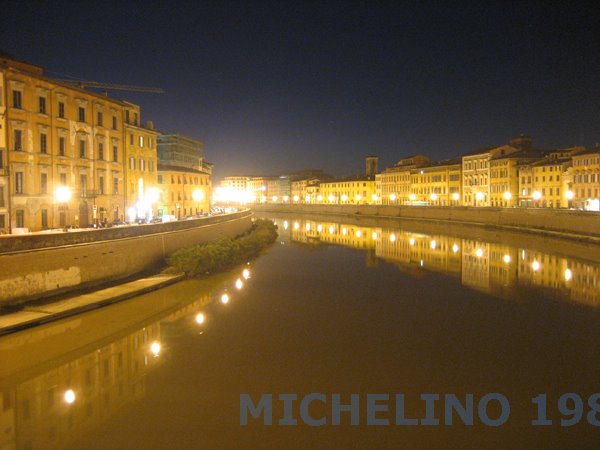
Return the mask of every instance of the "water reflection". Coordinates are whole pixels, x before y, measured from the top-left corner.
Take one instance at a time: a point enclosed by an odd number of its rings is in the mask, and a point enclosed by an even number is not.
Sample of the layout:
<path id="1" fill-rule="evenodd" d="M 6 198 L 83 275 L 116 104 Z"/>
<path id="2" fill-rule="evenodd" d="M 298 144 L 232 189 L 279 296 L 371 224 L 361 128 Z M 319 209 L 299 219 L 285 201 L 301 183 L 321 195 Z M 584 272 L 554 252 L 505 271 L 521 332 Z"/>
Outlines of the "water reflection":
<path id="1" fill-rule="evenodd" d="M 181 320 L 188 320 L 196 325 L 205 325 L 207 311 L 214 299 L 220 297 L 221 303 L 229 303 L 230 297 L 227 293 L 220 295 L 223 288 L 213 289 L 209 287 L 173 310 L 171 303 L 182 301 L 179 293 L 191 288 L 185 282 L 150 294 L 155 296 L 162 293 L 163 302 L 140 312 L 147 304 L 142 297 L 86 314 L 78 318 L 61 321 L 2 337 L 0 342 L 0 449 L 37 449 L 69 447 L 107 421 L 126 406 L 146 398 L 146 376 L 157 368 L 168 355 L 167 343 L 162 335 L 162 330 L 171 323 Z M 239 275 L 249 280 L 250 272 L 247 268 L 229 275 L 223 282 L 227 287 L 241 283 Z M 157 309 L 160 318 L 140 323 L 140 313 L 156 317 Z M 124 319 L 113 325 L 108 319 L 116 315 Z M 79 330 L 82 338 L 75 339 L 70 335 Z M 101 331 L 96 333 L 92 326 L 100 327 Z M 133 306 L 135 314 L 127 314 Z M 58 351 L 57 355 L 49 355 L 50 351 Z M 218 313 L 214 311 L 212 322 Z"/>
<path id="2" fill-rule="evenodd" d="M 282 219 L 275 218 L 281 234 L 296 243 L 316 245 L 327 244 L 344 246 L 368 251 L 368 266 L 373 264 L 373 257 L 396 264 L 401 270 L 422 277 L 422 271 L 440 272 L 460 278 L 463 285 L 504 298 L 523 298 L 527 288 L 546 289 L 555 297 L 574 301 L 597 307 L 600 303 L 600 264 L 543 251 L 497 242 L 459 237 L 438 233 L 427 233 L 390 227 L 369 226 L 358 223 L 328 220 L 293 219 L 294 227 L 288 230 L 281 227 Z M 548 248 L 552 249 L 552 242 L 548 241 Z"/>

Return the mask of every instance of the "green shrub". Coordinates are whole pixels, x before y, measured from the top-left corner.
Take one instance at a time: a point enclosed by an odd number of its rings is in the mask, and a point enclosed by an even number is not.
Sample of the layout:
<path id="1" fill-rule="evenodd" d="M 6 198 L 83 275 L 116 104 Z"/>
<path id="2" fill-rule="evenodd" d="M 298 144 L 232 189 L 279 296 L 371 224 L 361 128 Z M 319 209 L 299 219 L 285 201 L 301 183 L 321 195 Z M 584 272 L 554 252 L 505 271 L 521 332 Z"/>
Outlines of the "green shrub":
<path id="1" fill-rule="evenodd" d="M 245 262 L 259 255 L 261 250 L 273 243 L 277 237 L 277 227 L 272 221 L 264 219 L 258 219 L 253 224 L 250 230 L 244 234 L 233 239 L 227 238 L 207 243 L 184 248 L 177 251 L 167 258 L 167 263 L 176 270 L 184 273 L 189 277 L 199 276 L 210 273 L 214 273 L 225 270 L 237 264 Z"/>

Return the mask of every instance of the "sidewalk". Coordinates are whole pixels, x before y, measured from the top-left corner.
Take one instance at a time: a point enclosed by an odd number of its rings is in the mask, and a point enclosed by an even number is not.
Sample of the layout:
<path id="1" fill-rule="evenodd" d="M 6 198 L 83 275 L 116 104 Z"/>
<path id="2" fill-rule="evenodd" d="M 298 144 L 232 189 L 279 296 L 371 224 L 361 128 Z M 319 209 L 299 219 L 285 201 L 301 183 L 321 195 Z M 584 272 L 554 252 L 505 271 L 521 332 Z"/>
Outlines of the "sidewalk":
<path id="1" fill-rule="evenodd" d="M 27 306 L 16 312 L 0 315 L 0 335 L 11 333 L 19 330 L 57 320 L 114 303 L 148 292 L 155 290 L 174 283 L 184 278 L 183 274 L 170 275 L 160 274 L 149 277 L 142 278 L 82 295 L 77 295 L 48 304 Z"/>

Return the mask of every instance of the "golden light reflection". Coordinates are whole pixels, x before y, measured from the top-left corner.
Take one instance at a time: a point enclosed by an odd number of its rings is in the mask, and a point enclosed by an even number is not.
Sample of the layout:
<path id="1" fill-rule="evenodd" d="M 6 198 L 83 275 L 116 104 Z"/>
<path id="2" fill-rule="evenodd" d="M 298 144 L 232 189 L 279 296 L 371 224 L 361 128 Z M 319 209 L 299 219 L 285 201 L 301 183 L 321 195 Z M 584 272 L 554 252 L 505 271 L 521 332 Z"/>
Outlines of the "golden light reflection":
<path id="1" fill-rule="evenodd" d="M 430 243 L 430 248 L 434 250 L 437 248 L 437 242 L 436 240 L 432 240 Z"/>
<path id="2" fill-rule="evenodd" d="M 205 317 L 203 313 L 198 313 L 195 317 L 195 322 L 198 324 L 203 324 L 205 321 Z"/>
<path id="3" fill-rule="evenodd" d="M 409 244 L 410 246 L 414 246 L 416 242 L 415 238 L 411 237 L 409 240 Z"/>
<path id="4" fill-rule="evenodd" d="M 295 230 L 298 230 L 300 226 L 298 222 L 295 222 L 293 226 Z"/>
<path id="5" fill-rule="evenodd" d="M 363 235 L 362 234 L 361 230 L 357 230 L 355 233 L 356 237 L 359 238 Z"/>
<path id="6" fill-rule="evenodd" d="M 221 301 L 223 304 L 227 304 L 229 302 L 230 298 L 228 294 L 227 293 L 223 293 L 221 297 Z"/>
<path id="7" fill-rule="evenodd" d="M 284 225 L 284 230 L 287 230 L 289 226 L 289 224 L 287 220 L 285 222 L 284 220 L 283 227 Z"/>
<path id="8" fill-rule="evenodd" d="M 375 240 L 379 237 L 378 236 L 377 232 L 373 232 L 372 235 L 372 239 Z"/>
<path id="9" fill-rule="evenodd" d="M 342 228 L 342 233 L 344 236 L 347 235 L 347 230 L 346 228 Z"/>
<path id="10" fill-rule="evenodd" d="M 391 233 L 389 239 L 391 242 L 395 242 L 396 240 L 396 235 L 392 233 L 392 235 Z"/>
<path id="11" fill-rule="evenodd" d="M 310 231 L 311 227 L 310 223 L 306 223 L 305 226 L 306 231 Z"/>
<path id="12" fill-rule="evenodd" d="M 71 404 L 75 402 L 76 398 L 76 395 L 72 389 L 68 389 L 70 390 L 65 391 L 64 396 L 64 400 L 67 404 Z"/>
<path id="13" fill-rule="evenodd" d="M 243 284 L 242 280 L 238 278 L 235 283 L 236 288 L 239 290 L 241 290 L 243 286 Z"/>
<path id="14" fill-rule="evenodd" d="M 480 258 L 482 257 L 484 253 L 483 249 L 479 248 L 477 248 L 475 252 L 476 256 Z"/>
<path id="15" fill-rule="evenodd" d="M 332 225 L 330 225 L 329 229 L 329 233 L 332 234 L 334 233 L 334 226 Z"/>
<path id="16" fill-rule="evenodd" d="M 244 269 L 242 273 L 243 278 L 246 280 L 250 278 L 250 271 L 248 269 Z"/>
<path id="17" fill-rule="evenodd" d="M 572 278 L 572 271 L 568 268 L 566 269 L 565 270 L 564 275 L 565 281 L 570 281 Z"/>
<path id="18" fill-rule="evenodd" d="M 454 245 L 453 243 L 452 249 L 453 253 L 457 253 L 459 250 L 459 246 L 455 243 Z"/>
<path id="19" fill-rule="evenodd" d="M 532 266 L 533 271 L 538 271 L 540 268 L 540 263 L 536 260 L 535 259 L 532 263 L 531 268 Z"/>
<path id="20" fill-rule="evenodd" d="M 323 228 L 322 224 L 318 224 L 317 227 L 317 232 L 321 233 Z"/>
<path id="21" fill-rule="evenodd" d="M 509 264 L 511 261 L 511 256 L 507 254 L 506 253 L 503 257 L 503 259 L 504 263 Z"/>

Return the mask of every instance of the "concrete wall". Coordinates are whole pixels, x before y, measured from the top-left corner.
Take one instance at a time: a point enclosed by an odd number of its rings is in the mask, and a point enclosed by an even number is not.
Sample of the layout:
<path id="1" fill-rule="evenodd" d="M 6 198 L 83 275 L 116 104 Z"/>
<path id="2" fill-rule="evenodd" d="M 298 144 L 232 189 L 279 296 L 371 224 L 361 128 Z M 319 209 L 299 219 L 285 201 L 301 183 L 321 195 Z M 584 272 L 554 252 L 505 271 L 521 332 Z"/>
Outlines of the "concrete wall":
<path id="1" fill-rule="evenodd" d="M 0 304 L 18 303 L 37 298 L 53 295 L 60 292 L 126 278 L 137 273 L 153 269 L 163 264 L 166 256 L 183 247 L 224 237 L 232 237 L 246 231 L 251 225 L 251 211 L 243 211 L 238 213 L 213 217 L 208 220 L 202 219 L 173 223 L 169 229 L 150 225 L 142 227 L 128 227 L 122 229 L 91 231 L 91 236 L 80 233 L 62 234 L 63 244 L 53 247 L 0 253 Z M 125 237 L 115 237 L 109 232 L 125 233 Z M 55 236 L 41 236 L 48 239 L 45 243 L 54 242 Z M 40 241 L 36 239 L 38 246 Z"/>
<path id="2" fill-rule="evenodd" d="M 600 214 L 596 213 L 570 210 L 558 210 L 538 208 L 527 209 L 519 208 L 481 208 L 459 207 L 413 206 L 361 205 L 299 205 L 267 204 L 253 206 L 254 211 L 291 212 L 297 212 L 313 214 L 358 215 L 381 217 L 393 217 L 407 219 L 445 221 L 511 228 L 516 228 L 528 231 L 537 231 L 567 235 L 584 238 L 600 238 Z"/>

